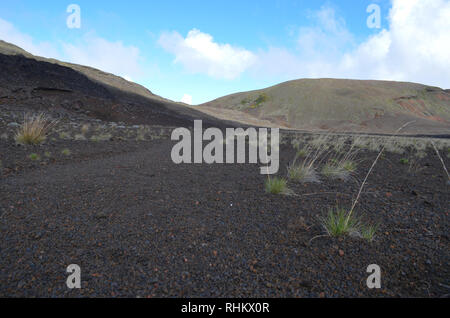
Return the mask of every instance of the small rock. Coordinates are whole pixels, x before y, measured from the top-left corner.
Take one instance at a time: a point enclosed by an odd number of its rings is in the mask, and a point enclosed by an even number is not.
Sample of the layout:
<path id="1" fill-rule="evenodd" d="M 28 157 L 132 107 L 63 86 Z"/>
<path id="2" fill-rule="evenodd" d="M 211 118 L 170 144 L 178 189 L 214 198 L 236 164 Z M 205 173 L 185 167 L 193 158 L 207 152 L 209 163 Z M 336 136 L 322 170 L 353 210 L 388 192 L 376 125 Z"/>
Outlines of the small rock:
<path id="1" fill-rule="evenodd" d="M 11 127 L 18 127 L 21 125 L 15 122 L 12 122 L 10 123 L 6 126 Z"/>
<path id="2" fill-rule="evenodd" d="M 343 254 L 345 254 L 343 250 L 339 250 L 339 254 L 341 257 L 345 255 Z"/>

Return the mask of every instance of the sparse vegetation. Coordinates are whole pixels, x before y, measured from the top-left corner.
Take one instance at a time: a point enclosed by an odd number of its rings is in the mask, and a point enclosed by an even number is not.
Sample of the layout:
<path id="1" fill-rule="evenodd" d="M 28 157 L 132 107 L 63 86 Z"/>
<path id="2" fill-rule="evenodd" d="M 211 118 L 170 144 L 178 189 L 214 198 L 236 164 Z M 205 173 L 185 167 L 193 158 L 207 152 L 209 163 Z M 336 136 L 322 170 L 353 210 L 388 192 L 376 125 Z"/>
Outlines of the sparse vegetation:
<path id="1" fill-rule="evenodd" d="M 370 242 L 371 242 L 374 240 L 377 230 L 378 226 L 376 225 L 362 225 L 360 229 L 360 233 L 362 238 Z"/>
<path id="2" fill-rule="evenodd" d="M 62 150 L 61 153 L 66 156 L 67 156 L 71 155 L 71 151 L 68 149 L 66 148 Z"/>
<path id="3" fill-rule="evenodd" d="M 72 138 L 70 134 L 66 132 L 60 132 L 59 134 L 59 138 L 65 140 L 71 140 Z"/>
<path id="4" fill-rule="evenodd" d="M 356 217 L 355 214 L 351 214 L 349 219 L 348 217 L 349 215 L 345 209 L 337 208 L 329 210 L 329 211 L 326 217 L 322 219 L 321 223 L 325 230 L 328 235 L 334 237 L 338 237 L 346 235 L 356 236 L 371 242 L 374 240 L 377 230 L 378 226 L 376 225 L 366 224 L 362 222 L 360 218 Z"/>
<path id="5" fill-rule="evenodd" d="M 18 143 L 32 145 L 36 145 L 42 143 L 46 138 L 46 136 L 50 129 L 54 126 L 56 122 L 49 119 L 44 113 L 42 113 L 35 115 L 24 115 L 24 121 L 16 133 L 15 139 Z"/>
<path id="6" fill-rule="evenodd" d="M 249 107 L 253 108 L 258 108 L 259 106 L 267 101 L 268 101 L 268 96 L 264 93 L 262 94 L 260 94 L 254 101 L 252 106 Z"/>
<path id="7" fill-rule="evenodd" d="M 322 224 L 324 228 L 328 235 L 335 237 L 346 235 L 352 232 L 357 232 L 360 225 L 359 220 L 353 215 L 348 218 L 348 212 L 344 209 L 337 208 L 335 209 L 330 209 L 327 216 L 322 220 Z"/>
<path id="8" fill-rule="evenodd" d="M 333 179 L 339 179 L 346 180 L 350 173 L 339 164 L 335 164 L 331 162 L 330 162 L 326 164 L 325 164 L 322 169 L 322 174 L 327 177 Z"/>
<path id="9" fill-rule="evenodd" d="M 74 138 L 76 142 L 77 141 L 85 141 L 86 139 L 86 137 L 82 134 L 76 134 Z"/>
<path id="10" fill-rule="evenodd" d="M 33 160 L 31 161 L 36 161 L 40 160 L 40 156 L 38 154 L 34 153 L 33 153 L 29 155 L 29 159 Z"/>
<path id="11" fill-rule="evenodd" d="M 354 161 L 349 160 L 345 160 L 342 162 L 342 166 L 346 171 L 350 173 L 354 173 L 356 171 L 357 165 Z"/>
<path id="12" fill-rule="evenodd" d="M 90 125 L 88 124 L 84 124 L 81 128 L 81 133 L 84 137 L 87 134 L 90 128 Z"/>
<path id="13" fill-rule="evenodd" d="M 400 161 L 400 163 L 404 165 L 408 165 L 409 164 L 409 160 L 406 158 L 401 158 Z"/>
<path id="14" fill-rule="evenodd" d="M 90 140 L 95 142 L 106 141 L 110 141 L 112 137 L 112 135 L 110 134 L 103 134 L 99 135 L 95 135 L 90 138 Z"/>
<path id="15" fill-rule="evenodd" d="M 295 164 L 295 163 L 287 167 L 288 173 L 288 178 L 293 181 L 302 182 L 318 182 L 318 178 L 315 170 L 313 166 L 311 165 L 307 165 L 303 163 L 301 164 Z"/>
<path id="16" fill-rule="evenodd" d="M 289 193 L 288 187 L 287 186 L 287 182 L 285 179 L 277 177 L 271 178 L 269 177 L 266 181 L 266 192 L 273 194 L 285 194 Z"/>

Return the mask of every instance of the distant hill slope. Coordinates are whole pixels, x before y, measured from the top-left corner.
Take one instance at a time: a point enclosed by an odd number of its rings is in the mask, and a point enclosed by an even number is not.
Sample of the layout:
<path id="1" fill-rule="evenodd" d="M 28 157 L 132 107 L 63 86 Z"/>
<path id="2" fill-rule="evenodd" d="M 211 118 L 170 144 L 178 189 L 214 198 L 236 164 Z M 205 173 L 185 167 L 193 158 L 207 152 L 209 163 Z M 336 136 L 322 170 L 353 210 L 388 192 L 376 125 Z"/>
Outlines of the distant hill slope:
<path id="1" fill-rule="evenodd" d="M 126 80 L 118 76 L 113 75 L 91 67 L 68 63 L 53 59 L 46 58 L 33 55 L 24 50 L 19 47 L 1 40 L 0 41 L 0 54 L 11 55 L 23 55 L 24 57 L 31 58 L 41 61 L 52 63 L 71 68 L 85 75 L 92 80 L 109 85 L 115 88 L 123 90 L 127 92 L 134 93 L 149 98 L 163 100 L 165 99 L 152 93 L 151 91 L 140 85 Z"/>
<path id="2" fill-rule="evenodd" d="M 410 126 L 405 132 L 416 134 L 450 134 L 450 91 L 424 85 L 412 83 L 383 81 L 371 81 L 336 79 L 302 79 L 287 82 L 265 89 L 234 94 L 200 105 L 198 109 L 217 116 L 223 116 L 246 122 L 266 122 L 270 125 L 303 130 L 327 130 L 384 133 L 393 133 L 406 122 L 416 120 L 415 124 Z"/>
<path id="3" fill-rule="evenodd" d="M 141 85 L 130 82 L 122 78 L 90 67 L 62 62 L 57 60 L 35 56 L 12 44 L 0 40 L 0 106 L 17 107 L 26 111 L 33 109 L 59 113 L 67 112 L 87 114 L 91 117 L 113 121 L 122 121 L 130 123 L 172 126 L 191 126 L 194 119 L 203 119 L 206 125 L 215 126 L 233 125 L 234 124 L 216 118 L 182 104 L 174 102 L 156 95 Z"/>
<path id="4" fill-rule="evenodd" d="M 450 134 L 450 91 L 419 84 L 383 81 L 367 81 L 336 79 L 304 79 L 287 82 L 265 89 L 234 94 L 194 107 L 172 101 L 156 95 L 141 85 L 130 82 L 120 77 L 93 68 L 35 56 L 16 46 L 0 40 L 0 105 L 14 105 L 25 108 L 61 110 L 87 114 L 92 117 L 108 120 L 125 122 L 183 126 L 191 125 L 194 119 L 201 119 L 209 126 L 236 126 L 236 122 L 246 125 L 276 127 L 309 131 L 330 130 L 342 132 L 393 133 L 406 122 L 415 121 L 414 125 L 410 126 L 402 132 L 408 134 Z"/>

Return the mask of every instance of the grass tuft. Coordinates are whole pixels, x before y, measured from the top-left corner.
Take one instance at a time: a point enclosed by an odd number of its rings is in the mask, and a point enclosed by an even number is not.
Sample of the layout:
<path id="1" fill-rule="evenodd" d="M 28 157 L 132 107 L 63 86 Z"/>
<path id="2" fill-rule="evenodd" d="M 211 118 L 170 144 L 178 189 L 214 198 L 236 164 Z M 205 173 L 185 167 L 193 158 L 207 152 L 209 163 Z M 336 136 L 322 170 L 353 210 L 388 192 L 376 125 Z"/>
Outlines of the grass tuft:
<path id="1" fill-rule="evenodd" d="M 300 182 L 318 182 L 318 180 L 316 172 L 313 166 L 302 163 L 297 165 L 295 164 L 289 165 L 287 169 L 288 171 L 287 175 L 290 180 Z"/>
<path id="2" fill-rule="evenodd" d="M 66 148 L 67 149 L 63 149 L 61 152 L 63 155 L 68 156 L 72 153 L 71 152 L 70 150 Z"/>
<path id="3" fill-rule="evenodd" d="M 36 161 L 40 160 L 40 156 L 38 154 L 34 153 L 33 153 L 29 155 L 29 159 L 33 160 L 31 161 Z"/>
<path id="4" fill-rule="evenodd" d="M 344 180 L 348 179 L 349 175 L 349 172 L 343 168 L 344 167 L 339 164 L 335 164 L 331 162 L 325 164 L 322 169 L 322 174 L 327 177 L 333 179 L 340 179 Z"/>
<path id="5" fill-rule="evenodd" d="M 25 115 L 23 124 L 19 128 L 15 135 L 15 139 L 19 144 L 34 145 L 41 144 L 46 138 L 48 131 L 53 127 L 56 122 L 54 121 L 50 121 L 44 113 L 42 113 L 35 115 Z"/>
<path id="6" fill-rule="evenodd" d="M 337 208 L 335 209 L 330 209 L 327 217 L 322 220 L 322 224 L 326 232 L 331 236 L 337 237 L 345 235 L 358 230 L 359 224 L 359 220 L 354 216 L 353 216 L 347 220 L 348 214 L 346 210 Z"/>
<path id="7" fill-rule="evenodd" d="M 374 240 L 377 230 L 378 226 L 376 225 L 362 225 L 360 229 L 361 237 L 366 240 L 370 242 L 371 242 Z"/>
<path id="8" fill-rule="evenodd" d="M 266 181 L 265 188 L 266 186 L 266 192 L 273 194 L 287 194 L 289 191 L 286 180 L 282 178 L 275 177 L 273 178 L 268 178 Z"/>

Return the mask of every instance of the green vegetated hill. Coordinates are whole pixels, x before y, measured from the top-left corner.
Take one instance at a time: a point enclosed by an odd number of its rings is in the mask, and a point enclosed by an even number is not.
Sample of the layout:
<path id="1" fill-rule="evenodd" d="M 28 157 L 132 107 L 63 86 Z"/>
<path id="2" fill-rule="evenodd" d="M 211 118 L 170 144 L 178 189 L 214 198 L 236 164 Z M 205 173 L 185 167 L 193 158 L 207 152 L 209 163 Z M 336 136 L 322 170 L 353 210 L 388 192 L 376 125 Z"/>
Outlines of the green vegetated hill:
<path id="1" fill-rule="evenodd" d="M 199 108 L 212 114 L 216 108 L 219 113 L 224 109 L 242 113 L 241 119 L 245 121 L 251 118 L 270 122 L 275 125 L 288 128 L 310 130 L 363 131 L 367 132 L 388 133 L 394 132 L 406 122 L 415 120 L 416 123 L 407 128 L 408 133 L 450 133 L 450 91 L 419 84 L 400 82 L 335 79 L 301 79 L 287 82 L 261 90 L 239 93 L 223 97 L 199 106 Z"/>

